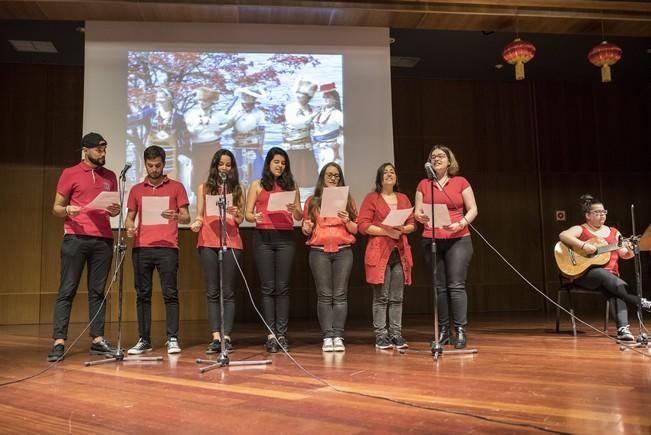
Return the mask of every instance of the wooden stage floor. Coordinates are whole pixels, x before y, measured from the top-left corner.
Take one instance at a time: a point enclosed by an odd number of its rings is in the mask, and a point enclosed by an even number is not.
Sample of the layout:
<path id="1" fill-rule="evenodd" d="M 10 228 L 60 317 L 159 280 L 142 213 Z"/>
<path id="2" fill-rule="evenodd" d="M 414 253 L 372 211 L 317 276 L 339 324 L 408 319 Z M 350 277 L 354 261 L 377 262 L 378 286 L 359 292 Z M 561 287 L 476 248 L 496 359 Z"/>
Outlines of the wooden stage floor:
<path id="1" fill-rule="evenodd" d="M 626 349 L 586 328 L 576 338 L 569 335 L 566 321 L 561 334 L 553 333 L 553 319 L 511 318 L 505 314 L 494 318 L 472 319 L 468 344 L 480 350 L 478 354 L 465 356 L 445 355 L 435 363 L 429 350 L 431 319 L 406 318 L 404 333 L 411 346 L 406 353 L 375 350 L 370 325 L 358 324 L 348 327 L 345 353 L 321 353 L 319 333 L 314 322 L 290 322 L 291 355 L 303 369 L 283 354 L 273 354 L 271 366 L 227 367 L 199 374 L 195 358 L 209 358 L 203 353 L 208 341 L 205 322 L 183 322 L 181 330 L 182 354 L 170 357 L 164 353 L 164 338 L 154 339 L 154 355 L 164 355 L 164 362 L 126 362 L 88 367 L 82 363 L 89 359 L 87 338 L 82 338 L 63 363 L 30 380 L 0 387 L 0 433 L 258 433 L 262 432 L 327 434 L 414 433 L 651 433 L 651 352 L 642 349 L 646 356 Z M 48 326 L 0 326 L 0 384 L 30 375 L 47 368 L 46 355 L 51 345 Z M 263 335 L 258 325 L 235 325 L 233 361 L 266 359 L 262 346 Z M 136 337 L 136 324 L 129 323 L 124 326 L 124 347 L 132 346 Z M 78 335 L 84 325 L 71 325 L 71 337 Z M 107 337 L 115 339 L 116 325 L 108 325 Z M 162 333 L 165 327 L 157 321 L 153 332 Z"/>

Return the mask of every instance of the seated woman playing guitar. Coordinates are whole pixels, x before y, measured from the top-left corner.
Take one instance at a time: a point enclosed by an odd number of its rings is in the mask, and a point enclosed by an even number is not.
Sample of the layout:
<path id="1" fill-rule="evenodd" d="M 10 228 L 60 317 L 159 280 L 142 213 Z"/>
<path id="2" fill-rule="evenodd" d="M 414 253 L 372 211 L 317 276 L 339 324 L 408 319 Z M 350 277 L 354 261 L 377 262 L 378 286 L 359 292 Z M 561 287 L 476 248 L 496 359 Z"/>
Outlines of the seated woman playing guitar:
<path id="1" fill-rule="evenodd" d="M 631 258 L 635 255 L 628 242 L 617 249 L 611 250 L 609 261 L 602 267 L 595 267 L 588 269 L 586 273 L 574 280 L 578 286 L 592 290 L 601 289 L 610 297 L 611 307 L 618 328 L 617 338 L 622 341 L 635 341 L 630 331 L 626 303 L 641 307 L 645 310 L 651 312 L 651 301 L 628 292 L 628 284 L 619 277 L 618 260 Z M 559 240 L 580 255 L 586 257 L 598 253 L 598 246 L 606 243 L 610 245 L 617 244 L 622 234 L 615 228 L 604 225 L 607 213 L 602 202 L 590 195 L 586 194 L 580 197 L 581 208 L 585 215 L 585 224 L 573 226 L 559 234 Z"/>

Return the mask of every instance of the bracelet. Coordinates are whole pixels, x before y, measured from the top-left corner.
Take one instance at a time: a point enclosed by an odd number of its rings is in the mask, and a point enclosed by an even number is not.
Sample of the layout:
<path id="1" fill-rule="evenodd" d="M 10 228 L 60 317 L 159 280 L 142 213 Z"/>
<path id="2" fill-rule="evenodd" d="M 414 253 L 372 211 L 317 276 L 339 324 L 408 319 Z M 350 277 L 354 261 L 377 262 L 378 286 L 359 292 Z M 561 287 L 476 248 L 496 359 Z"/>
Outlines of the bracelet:
<path id="1" fill-rule="evenodd" d="M 581 249 L 582 251 L 587 242 L 584 242 L 581 246 L 580 250 Z"/>

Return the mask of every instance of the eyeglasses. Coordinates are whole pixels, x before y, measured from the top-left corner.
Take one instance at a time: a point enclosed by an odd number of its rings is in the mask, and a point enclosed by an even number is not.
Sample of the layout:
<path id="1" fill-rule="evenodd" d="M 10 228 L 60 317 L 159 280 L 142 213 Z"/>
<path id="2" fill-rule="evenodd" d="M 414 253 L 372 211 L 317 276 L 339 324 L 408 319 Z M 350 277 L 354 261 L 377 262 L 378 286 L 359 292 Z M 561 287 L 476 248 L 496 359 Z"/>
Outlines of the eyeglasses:
<path id="1" fill-rule="evenodd" d="M 589 212 L 595 215 L 607 215 L 608 211 L 609 210 L 593 210 Z"/>
<path id="2" fill-rule="evenodd" d="M 341 178 L 339 174 L 335 173 L 325 173 L 325 176 L 329 179 L 337 181 Z"/>
<path id="3" fill-rule="evenodd" d="M 431 156 L 431 160 L 440 159 L 442 160 L 443 159 L 447 158 L 447 154 L 443 153 L 439 154 L 432 154 Z"/>

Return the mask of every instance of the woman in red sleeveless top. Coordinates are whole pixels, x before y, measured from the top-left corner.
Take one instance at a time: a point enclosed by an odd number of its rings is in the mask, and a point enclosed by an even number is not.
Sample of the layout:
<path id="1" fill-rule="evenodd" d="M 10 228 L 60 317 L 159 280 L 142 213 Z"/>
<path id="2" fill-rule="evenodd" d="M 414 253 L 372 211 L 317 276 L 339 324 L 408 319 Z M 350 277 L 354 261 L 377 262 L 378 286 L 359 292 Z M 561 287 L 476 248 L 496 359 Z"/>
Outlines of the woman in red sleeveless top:
<path id="1" fill-rule="evenodd" d="M 232 350 L 230 334 L 233 327 L 235 312 L 234 284 L 238 269 L 236 263 L 241 259 L 243 246 L 238 227 L 244 219 L 244 192 L 240 184 L 236 159 L 230 150 L 220 149 L 213 155 L 207 180 L 198 186 L 197 216 L 190 229 L 199 233 L 197 245 L 207 291 L 208 319 L 212 334 L 212 340 L 207 349 L 208 354 L 221 352 L 221 346 L 224 342 L 225 350 Z M 224 306 L 224 338 L 221 337 L 221 321 L 219 301 L 219 268 L 218 257 L 222 244 L 221 218 L 211 205 L 217 205 L 218 197 L 225 193 L 232 196 L 232 205 L 227 204 L 225 245 L 228 249 L 223 254 L 223 277 L 222 281 Z"/>
<path id="2" fill-rule="evenodd" d="M 293 222 L 302 219 L 298 186 L 292 175 L 289 158 L 285 150 L 274 146 L 267 153 L 261 179 L 253 182 L 248 191 L 245 216 L 248 222 L 255 222 L 256 228 L 254 232 L 254 254 L 261 285 L 263 316 L 272 333 L 268 334 L 265 347 L 268 352 L 277 352 L 279 347 L 286 351 L 288 347 L 287 337 L 287 329 L 289 313 L 289 285 L 295 248 L 293 237 Z M 269 210 L 269 203 L 272 193 L 294 191 L 293 201 L 287 203 L 282 210 Z"/>
<path id="3" fill-rule="evenodd" d="M 623 341 L 634 341 L 634 337 L 630 331 L 626 303 L 641 307 L 647 311 L 651 311 L 651 301 L 628 292 L 628 284 L 619 277 L 618 260 L 631 258 L 635 255 L 630 246 L 624 245 L 620 249 L 610 252 L 610 261 L 604 266 L 590 269 L 582 276 L 574 281 L 578 285 L 584 288 L 595 290 L 600 288 L 610 297 L 612 314 L 616 321 L 618 331 L 617 338 Z M 603 202 L 593 196 L 586 194 L 580 197 L 581 209 L 585 217 L 585 223 L 581 225 L 575 225 L 559 234 L 559 239 L 566 245 L 587 256 L 596 252 L 598 248 L 587 241 L 594 238 L 604 239 L 610 244 L 615 244 L 621 236 L 617 228 L 605 226 L 607 212 L 604 208 Z"/>

